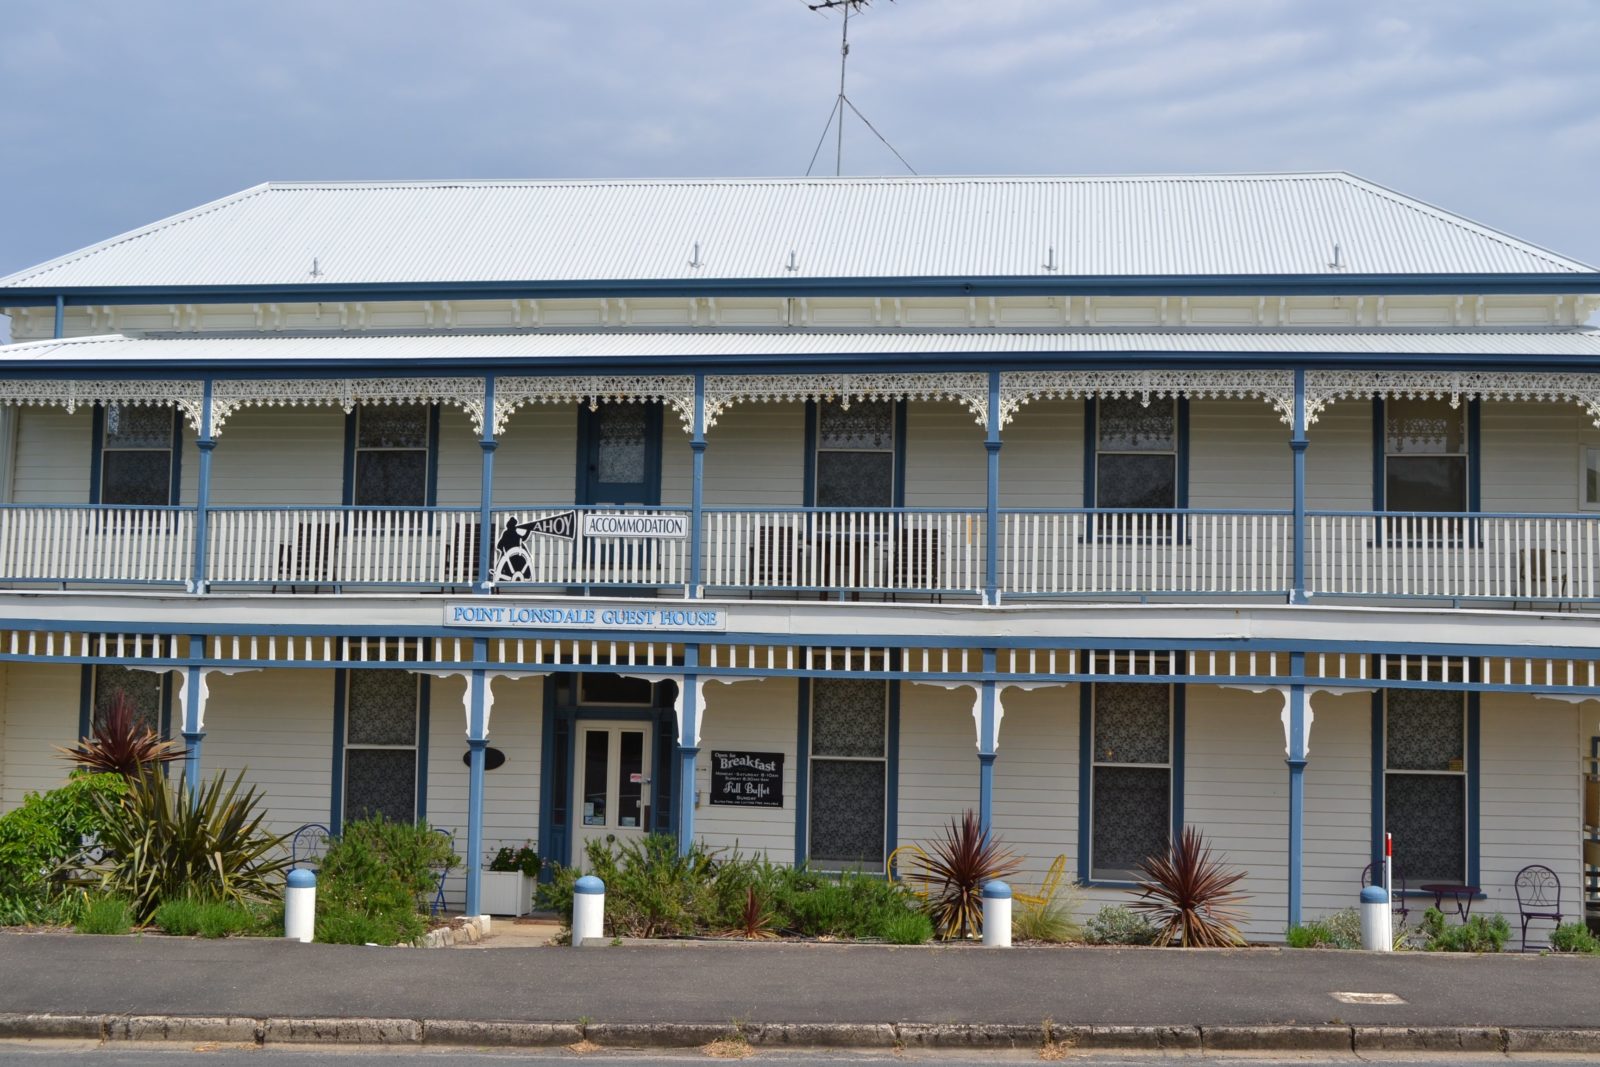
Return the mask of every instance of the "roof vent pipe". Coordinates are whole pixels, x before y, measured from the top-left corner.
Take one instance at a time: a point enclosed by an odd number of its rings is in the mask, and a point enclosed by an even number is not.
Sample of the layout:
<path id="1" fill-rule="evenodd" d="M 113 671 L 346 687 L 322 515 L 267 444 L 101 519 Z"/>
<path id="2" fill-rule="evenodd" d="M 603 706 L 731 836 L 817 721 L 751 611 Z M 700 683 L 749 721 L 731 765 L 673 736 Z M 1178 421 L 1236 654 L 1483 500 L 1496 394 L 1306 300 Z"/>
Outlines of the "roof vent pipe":
<path id="1" fill-rule="evenodd" d="M 797 256 L 795 251 L 791 249 L 785 270 L 791 272 L 798 272 L 798 267 Z"/>
<path id="2" fill-rule="evenodd" d="M 1053 245 L 1049 246 L 1047 260 L 1043 267 L 1046 271 L 1054 271 L 1058 268 L 1055 261 L 1055 249 Z"/>
<path id="3" fill-rule="evenodd" d="M 703 264 L 700 257 L 700 249 L 701 247 L 699 242 L 693 243 L 693 250 L 691 259 L 688 265 L 692 268 L 700 268 Z"/>
<path id="4" fill-rule="evenodd" d="M 1341 245 L 1335 241 L 1333 248 L 1333 256 L 1332 261 L 1327 265 L 1334 270 L 1342 270 L 1345 266 L 1342 261 L 1342 256 Z"/>

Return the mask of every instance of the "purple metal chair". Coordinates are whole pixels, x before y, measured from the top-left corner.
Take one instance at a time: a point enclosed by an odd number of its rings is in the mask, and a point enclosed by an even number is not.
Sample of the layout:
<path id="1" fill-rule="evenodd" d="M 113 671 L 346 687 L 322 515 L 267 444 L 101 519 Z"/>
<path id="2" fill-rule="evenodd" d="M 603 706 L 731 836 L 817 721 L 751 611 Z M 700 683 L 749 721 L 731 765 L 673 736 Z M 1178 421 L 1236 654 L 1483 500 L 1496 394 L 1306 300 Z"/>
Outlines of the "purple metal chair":
<path id="1" fill-rule="evenodd" d="M 1395 864 L 1391 870 L 1394 892 L 1392 901 L 1393 909 L 1399 916 L 1403 924 L 1409 916 L 1406 893 L 1406 880 L 1401 865 Z M 1378 880 L 1382 875 L 1381 864 L 1377 865 L 1370 863 L 1362 870 L 1361 887 L 1382 884 Z"/>
<path id="2" fill-rule="evenodd" d="M 1514 883 L 1520 913 L 1522 930 L 1522 951 L 1527 952 L 1527 931 L 1530 920 L 1537 918 L 1552 920 L 1558 927 L 1562 920 L 1559 879 L 1552 869 L 1544 865 L 1534 864 L 1522 868 L 1516 876 Z"/>

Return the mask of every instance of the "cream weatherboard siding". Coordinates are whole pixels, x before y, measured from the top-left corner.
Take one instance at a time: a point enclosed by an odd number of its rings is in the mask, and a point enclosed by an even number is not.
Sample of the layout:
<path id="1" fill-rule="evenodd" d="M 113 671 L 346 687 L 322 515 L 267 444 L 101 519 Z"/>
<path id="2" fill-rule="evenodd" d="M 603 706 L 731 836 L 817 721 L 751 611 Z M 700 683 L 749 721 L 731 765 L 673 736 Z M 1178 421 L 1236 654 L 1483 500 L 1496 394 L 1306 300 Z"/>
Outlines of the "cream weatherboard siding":
<path id="1" fill-rule="evenodd" d="M 1372 401 L 1355 399 L 1339 401 L 1328 406 L 1309 428 L 1306 461 L 1307 508 L 1311 510 L 1344 511 L 1371 511 L 1373 501 L 1373 470 Z M 1292 507 L 1292 499 L 1286 495 L 1281 506 Z"/>
<path id="2" fill-rule="evenodd" d="M 275 833 L 289 833 L 305 823 L 328 824 L 332 791 L 334 672 L 330 670 L 275 670 L 228 675 L 210 674 L 202 760 L 203 777 L 208 778 L 220 771 L 243 774 L 246 782 L 262 790 L 269 813 L 268 826 Z M 174 701 L 174 719 L 179 714 Z"/>
<path id="3" fill-rule="evenodd" d="M 982 511 L 985 506 L 987 461 L 983 431 L 965 407 L 952 402 L 911 402 L 907 405 L 904 506 Z"/>
<path id="4" fill-rule="evenodd" d="M 1036 401 L 1021 407 L 1012 423 L 1002 429 L 1000 504 L 1002 508 L 1036 508 L 1081 507 L 1083 503 L 1084 407 L 1082 401 Z"/>
<path id="5" fill-rule="evenodd" d="M 979 799 L 979 769 L 973 712 L 974 690 L 966 686 L 948 690 L 938 686 L 901 683 L 898 803 L 898 841 L 888 842 L 891 850 L 901 844 L 923 844 L 943 835 L 952 818 L 959 819 L 963 810 L 977 810 Z"/>
<path id="6" fill-rule="evenodd" d="M 543 724 L 543 676 L 495 679 L 488 734 L 490 746 L 505 754 L 505 764 L 485 775 L 483 841 L 488 857 L 503 846 L 517 847 L 538 840 L 541 739 Z M 462 757 L 466 753 L 465 678 L 454 677 L 431 679 L 428 745 L 427 821 L 431 826 L 449 831 L 461 863 L 446 881 L 446 898 L 455 911 L 464 905 L 467 855 L 469 770 Z"/>
<path id="7" fill-rule="evenodd" d="M 505 432 L 499 435 L 494 459 L 493 500 L 498 507 L 557 506 L 569 505 L 573 502 L 577 457 L 577 408 L 573 406 L 532 405 L 510 415 Z M 481 481 L 481 467 L 473 477 L 474 487 Z"/>
<path id="8" fill-rule="evenodd" d="M 345 415 L 336 407 L 243 408 L 227 420 L 213 452 L 210 500 L 214 505 L 232 507 L 336 507 L 342 502 L 344 482 Z M 192 454 L 185 457 L 184 471 L 199 464 Z"/>
<path id="9" fill-rule="evenodd" d="M 1036 892 L 1055 856 L 1066 855 L 1065 882 L 1076 878 L 1078 828 L 1077 823 L 1079 685 L 1070 685 L 1027 691 L 1012 688 L 1002 691 L 1003 712 L 995 771 L 993 823 L 997 833 L 1020 856 L 1024 867 L 1011 881 L 1019 892 Z M 974 781 L 978 771 L 975 729 L 969 714 L 966 759 Z"/>
<path id="10" fill-rule="evenodd" d="M 83 504 L 89 501 L 92 448 L 91 410 L 84 406 L 69 414 L 59 408 L 25 407 L 19 410 L 13 478 L 13 502 L 19 504 Z"/>
<path id="11" fill-rule="evenodd" d="M 1580 512 L 1579 483 L 1580 447 L 1600 445 L 1600 431 L 1577 404 L 1484 402 L 1481 406 L 1481 508 L 1485 512 L 1570 513 Z"/>
<path id="12" fill-rule="evenodd" d="M 1289 428 L 1279 420 L 1275 410 L 1258 399 L 1239 400 L 1194 400 L 1190 402 L 1189 507 L 1200 508 L 1288 510 L 1292 506 L 1293 478 Z"/>
<path id="13" fill-rule="evenodd" d="M 482 452 L 477 434 L 465 412 L 455 406 L 443 405 L 440 410 L 437 482 L 437 504 L 441 507 L 477 507 L 480 501 L 482 478 Z"/>
<path id="14" fill-rule="evenodd" d="M 804 504 L 805 438 L 805 403 L 741 403 L 728 408 L 707 433 L 703 497 L 706 507 L 758 508 L 767 507 L 796 507 Z M 669 409 L 663 413 L 662 448 L 662 504 L 667 506 L 689 507 L 692 493 L 692 455 L 689 438 L 675 412 Z"/>
<path id="15" fill-rule="evenodd" d="M 69 763 L 57 757 L 55 746 L 71 746 L 78 733 L 82 670 L 78 665 L 10 664 L 5 674 L 4 734 L 0 738 L 0 782 L 4 782 L 0 798 L 0 811 L 18 807 L 27 792 L 48 790 L 62 785 L 71 768 Z"/>
<path id="16" fill-rule="evenodd" d="M 1313 719 L 1305 778 L 1305 813 L 1303 915 L 1307 920 L 1357 905 L 1360 875 L 1371 857 L 1371 780 L 1372 696 L 1366 692 L 1345 694 L 1313 693 L 1308 698 Z M 1280 757 L 1277 764 L 1286 781 L 1288 769 Z M 1279 731 L 1279 757 L 1283 756 L 1281 727 Z"/>
<path id="17" fill-rule="evenodd" d="M 798 682 L 791 678 L 775 678 L 724 685 L 713 681 L 704 686 L 705 705 L 695 786 L 698 794 L 694 828 L 696 838 L 710 849 L 749 855 L 763 854 L 771 861 L 785 864 L 794 862 L 798 710 Z M 719 751 L 783 753 L 783 807 L 745 807 L 714 804 L 711 786 L 712 752 Z"/>

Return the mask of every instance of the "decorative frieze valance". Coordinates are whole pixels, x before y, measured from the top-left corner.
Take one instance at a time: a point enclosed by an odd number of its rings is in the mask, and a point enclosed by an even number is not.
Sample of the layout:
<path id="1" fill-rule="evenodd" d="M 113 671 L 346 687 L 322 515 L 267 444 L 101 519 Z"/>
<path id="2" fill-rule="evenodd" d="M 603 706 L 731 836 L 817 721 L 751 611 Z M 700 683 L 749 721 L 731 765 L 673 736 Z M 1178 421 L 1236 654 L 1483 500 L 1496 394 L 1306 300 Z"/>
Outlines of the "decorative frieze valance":
<path id="1" fill-rule="evenodd" d="M 1137 399 L 1146 405 L 1153 399 L 1186 398 L 1263 399 L 1277 411 L 1282 422 L 1292 423 L 1294 402 L 1294 380 L 1293 371 L 1259 370 L 1101 370 L 1093 371 L 1035 371 L 1003 373 L 1001 377 L 1000 417 L 1002 426 L 1009 424 L 1023 405 L 1038 399 Z"/>
<path id="2" fill-rule="evenodd" d="M 686 432 L 693 432 L 695 392 L 693 375 L 632 376 L 616 375 L 525 377 L 496 377 L 493 423 L 496 436 L 504 432 L 507 420 L 516 409 L 533 404 L 587 404 L 592 410 L 602 403 L 660 402 L 672 408 L 678 415 Z"/>
<path id="3" fill-rule="evenodd" d="M 129 379 L 121 380 L 34 379 L 30 380 L 0 380 L 0 404 L 23 406 L 63 406 L 70 414 L 83 404 L 177 406 L 193 429 L 200 431 L 204 400 L 204 387 L 202 381 Z"/>
<path id="4" fill-rule="evenodd" d="M 705 425 L 708 430 L 729 407 L 738 402 L 781 402 L 839 400 L 847 407 L 851 400 L 882 400 L 953 401 L 962 404 L 982 427 L 988 428 L 988 375 L 981 373 L 884 373 L 878 374 L 734 375 L 707 375 L 705 382 Z"/>
<path id="5" fill-rule="evenodd" d="M 485 383 L 483 379 L 471 377 L 385 377 L 377 378 L 279 379 L 216 380 L 213 385 L 212 404 L 212 432 L 219 435 L 225 421 L 240 408 L 250 406 L 338 406 L 348 414 L 359 404 L 443 404 L 462 409 L 472 421 L 476 432 L 482 434 L 484 422 Z"/>
<path id="6" fill-rule="evenodd" d="M 1583 407 L 1596 426 L 1600 428 L 1600 374 L 1516 372 L 1432 371 L 1357 371 L 1313 370 L 1306 371 L 1306 423 L 1315 423 L 1327 406 L 1341 399 L 1407 398 L 1412 399 L 1447 399 L 1454 408 L 1464 399 L 1555 402 L 1570 401 Z"/>

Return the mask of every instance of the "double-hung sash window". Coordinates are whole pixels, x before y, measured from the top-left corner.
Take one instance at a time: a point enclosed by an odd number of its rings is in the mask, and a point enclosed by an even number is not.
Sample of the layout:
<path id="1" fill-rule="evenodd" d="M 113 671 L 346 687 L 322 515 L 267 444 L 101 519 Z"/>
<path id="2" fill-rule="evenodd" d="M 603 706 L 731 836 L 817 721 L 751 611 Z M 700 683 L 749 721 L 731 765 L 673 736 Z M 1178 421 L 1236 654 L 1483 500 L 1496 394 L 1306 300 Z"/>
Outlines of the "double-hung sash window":
<path id="1" fill-rule="evenodd" d="M 1177 400 L 1152 399 L 1146 404 L 1137 399 L 1104 399 L 1097 403 L 1095 413 L 1095 507 L 1113 509 L 1170 509 L 1178 506 L 1178 451 Z"/>
<path id="2" fill-rule="evenodd" d="M 895 436 L 896 406 L 894 402 L 856 400 L 847 405 L 839 401 L 822 401 L 816 405 L 817 429 L 816 437 L 814 505 L 823 508 L 893 507 L 895 500 Z"/>
<path id="3" fill-rule="evenodd" d="M 345 749 L 344 754 L 344 819 L 348 821 L 380 814 L 390 821 L 412 823 L 418 818 L 418 795 L 421 682 L 419 675 L 405 670 L 366 669 L 348 671 Z"/>
<path id="4" fill-rule="evenodd" d="M 427 506 L 431 411 L 427 405 L 361 405 L 356 411 L 354 470 L 351 502 L 357 506 L 386 507 L 420 507 Z"/>
<path id="5" fill-rule="evenodd" d="M 1173 778 L 1173 691 L 1170 685 L 1122 683 L 1094 683 L 1092 691 L 1091 829 L 1089 842 L 1091 878 L 1098 880 L 1134 880 L 1141 860 L 1166 853 L 1171 837 Z"/>
<path id="6" fill-rule="evenodd" d="M 167 506 L 175 502 L 173 471 L 178 433 L 177 413 L 173 407 L 111 404 L 103 407 L 98 502 L 107 505 Z"/>
<path id="7" fill-rule="evenodd" d="M 1579 507 L 1586 511 L 1600 510 L 1600 446 L 1584 446 L 1580 448 L 1579 483 Z"/>
<path id="8" fill-rule="evenodd" d="M 1389 689 L 1384 694 L 1384 826 L 1393 837 L 1394 853 L 1409 883 L 1466 883 L 1468 874 L 1467 761 L 1467 707 L 1464 693 L 1441 690 Z"/>
<path id="9" fill-rule="evenodd" d="M 133 713 L 135 725 L 161 735 L 166 701 L 167 672 L 147 671 L 116 664 L 97 664 L 92 669 L 90 706 L 91 714 L 90 728 L 104 723 L 112 702 L 119 692 L 126 699 Z M 155 655 L 159 651 L 154 648 L 147 648 L 144 654 Z"/>
<path id="10" fill-rule="evenodd" d="M 810 775 L 808 863 L 827 869 L 851 867 L 881 868 L 885 857 L 887 803 L 888 715 L 888 683 L 879 680 L 817 679 L 810 684 Z"/>
<path id="11" fill-rule="evenodd" d="M 1383 404 L 1384 445 L 1384 506 L 1389 512 L 1436 512 L 1459 513 L 1468 511 L 1468 440 L 1465 404 L 1452 407 L 1447 400 L 1411 399 L 1390 399 Z"/>

